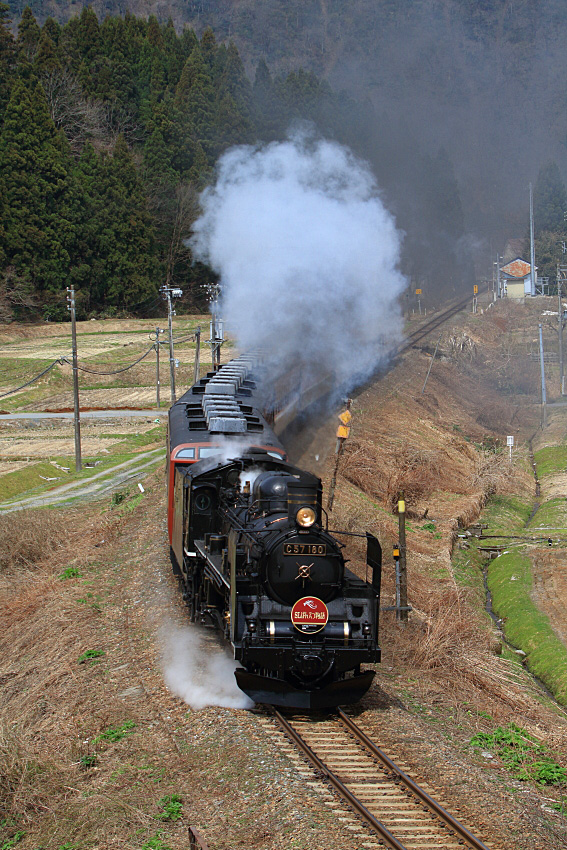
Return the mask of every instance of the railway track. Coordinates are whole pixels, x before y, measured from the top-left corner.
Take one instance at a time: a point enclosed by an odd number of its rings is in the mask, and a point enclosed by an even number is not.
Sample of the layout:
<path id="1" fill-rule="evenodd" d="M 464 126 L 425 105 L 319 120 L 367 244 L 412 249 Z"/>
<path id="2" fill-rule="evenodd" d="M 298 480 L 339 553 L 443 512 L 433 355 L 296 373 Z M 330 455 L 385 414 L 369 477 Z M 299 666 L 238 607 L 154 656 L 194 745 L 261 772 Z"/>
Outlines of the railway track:
<path id="1" fill-rule="evenodd" d="M 424 339 L 430 334 L 444 323 L 466 307 L 472 300 L 470 295 L 468 295 L 450 304 L 444 309 L 434 314 L 431 319 L 426 322 L 409 334 L 404 341 L 396 350 L 395 354 L 398 356 L 412 347 Z M 484 295 L 484 292 L 478 295 Z"/>
<path id="2" fill-rule="evenodd" d="M 354 722 L 351 717 L 339 709 L 336 714 L 319 717 L 297 715 L 287 718 L 276 710 L 271 717 L 260 718 L 261 725 L 295 763 L 307 784 L 318 789 L 327 805 L 353 837 L 352 847 L 372 849 L 384 846 L 396 850 L 454 850 L 465 847 L 474 850 L 487 850 L 486 846 L 450 814 L 381 750 Z"/>

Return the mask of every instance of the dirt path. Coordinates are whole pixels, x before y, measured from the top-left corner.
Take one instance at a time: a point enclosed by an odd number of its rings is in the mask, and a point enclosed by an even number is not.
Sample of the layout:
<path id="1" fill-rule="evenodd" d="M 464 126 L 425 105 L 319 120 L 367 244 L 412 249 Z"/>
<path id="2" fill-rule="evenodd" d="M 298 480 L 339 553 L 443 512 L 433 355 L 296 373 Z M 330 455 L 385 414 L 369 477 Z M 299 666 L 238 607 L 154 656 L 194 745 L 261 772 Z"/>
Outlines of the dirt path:
<path id="1" fill-rule="evenodd" d="M 87 480 L 76 481 L 58 487 L 54 490 L 43 495 L 28 497 L 9 504 L 0 505 L 0 514 L 10 513 L 21 509 L 54 506 L 76 500 L 84 500 L 97 499 L 107 493 L 115 491 L 129 482 L 141 480 L 153 470 L 156 464 L 161 462 L 164 456 L 164 449 L 160 448 L 142 453 L 130 460 L 95 474 Z"/>

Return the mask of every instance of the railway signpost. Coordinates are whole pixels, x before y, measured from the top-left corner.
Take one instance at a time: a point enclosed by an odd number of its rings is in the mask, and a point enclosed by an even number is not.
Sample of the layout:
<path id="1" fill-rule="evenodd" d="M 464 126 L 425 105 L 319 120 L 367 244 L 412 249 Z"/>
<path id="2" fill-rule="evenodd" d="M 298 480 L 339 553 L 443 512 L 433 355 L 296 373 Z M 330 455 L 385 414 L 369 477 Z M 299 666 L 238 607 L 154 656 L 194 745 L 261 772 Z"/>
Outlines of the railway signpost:
<path id="1" fill-rule="evenodd" d="M 408 617 L 407 590 L 406 548 L 405 507 L 405 502 L 402 497 L 398 502 L 399 535 L 398 556 L 396 563 L 396 592 L 397 618 L 402 621 L 407 621 Z"/>
<path id="2" fill-rule="evenodd" d="M 417 297 L 419 314 L 421 315 L 422 312 L 421 307 L 421 303 L 422 289 L 420 288 L 416 288 L 415 293 Z"/>

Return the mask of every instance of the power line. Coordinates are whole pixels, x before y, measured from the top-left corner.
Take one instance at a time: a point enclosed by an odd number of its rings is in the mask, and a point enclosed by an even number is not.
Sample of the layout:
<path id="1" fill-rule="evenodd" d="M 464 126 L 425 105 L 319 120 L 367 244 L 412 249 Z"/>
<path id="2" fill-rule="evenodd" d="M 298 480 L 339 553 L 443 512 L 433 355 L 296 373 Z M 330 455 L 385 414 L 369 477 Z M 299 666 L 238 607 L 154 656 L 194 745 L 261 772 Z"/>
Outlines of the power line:
<path id="1" fill-rule="evenodd" d="M 3 398 L 29 386 L 33 383 L 38 380 L 50 371 L 57 364 L 61 365 L 65 362 L 70 363 L 66 358 L 62 357 L 62 358 L 57 359 L 49 366 L 40 373 L 27 382 L 20 386 L 5 393 L 0 394 L 0 398 Z"/>
<path id="2" fill-rule="evenodd" d="M 155 346 L 153 344 L 142 356 L 128 366 L 117 370 L 109 371 L 100 371 L 92 370 L 79 365 L 76 367 L 81 371 L 96 375 L 100 375 L 102 376 L 119 374 L 132 368 L 148 356 L 151 352 L 155 350 Z M 69 362 L 66 358 L 62 358 L 67 362 Z"/>

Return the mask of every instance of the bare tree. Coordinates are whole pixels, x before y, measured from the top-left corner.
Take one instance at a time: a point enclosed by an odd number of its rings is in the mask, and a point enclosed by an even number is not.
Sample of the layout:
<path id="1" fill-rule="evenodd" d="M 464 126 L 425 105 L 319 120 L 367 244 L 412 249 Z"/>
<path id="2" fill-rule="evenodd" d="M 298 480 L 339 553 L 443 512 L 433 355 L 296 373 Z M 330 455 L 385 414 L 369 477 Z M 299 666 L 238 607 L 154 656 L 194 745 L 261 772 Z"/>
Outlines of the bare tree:
<path id="1" fill-rule="evenodd" d="M 101 139 L 105 130 L 105 117 L 103 105 L 84 97 L 80 83 L 77 78 L 66 69 L 56 68 L 45 71 L 42 75 L 41 80 L 47 99 L 51 116 L 57 128 L 63 130 L 73 152 L 78 153 L 88 138 Z"/>
<path id="2" fill-rule="evenodd" d="M 104 130 L 104 137 L 112 148 L 121 134 L 131 148 L 134 143 L 143 141 L 143 130 L 126 108 L 116 101 L 107 101 L 102 106 Z"/>
<path id="3" fill-rule="evenodd" d="M 175 205 L 172 223 L 171 237 L 169 242 L 166 269 L 166 285 L 171 286 L 175 266 L 179 261 L 190 258 L 191 252 L 187 242 L 191 232 L 191 228 L 198 215 L 199 207 L 197 190 L 191 183 L 180 183 L 175 190 Z"/>
<path id="4" fill-rule="evenodd" d="M 34 293 L 30 282 L 17 273 L 14 267 L 7 267 L 0 277 L 0 322 L 8 323 L 17 318 L 21 318 L 26 311 L 35 312 L 39 306 L 39 301 L 36 293 Z"/>

